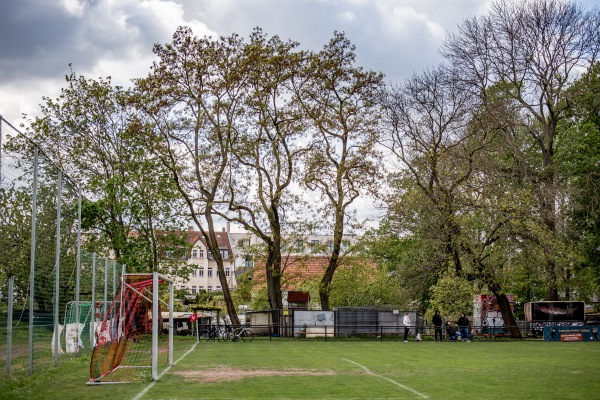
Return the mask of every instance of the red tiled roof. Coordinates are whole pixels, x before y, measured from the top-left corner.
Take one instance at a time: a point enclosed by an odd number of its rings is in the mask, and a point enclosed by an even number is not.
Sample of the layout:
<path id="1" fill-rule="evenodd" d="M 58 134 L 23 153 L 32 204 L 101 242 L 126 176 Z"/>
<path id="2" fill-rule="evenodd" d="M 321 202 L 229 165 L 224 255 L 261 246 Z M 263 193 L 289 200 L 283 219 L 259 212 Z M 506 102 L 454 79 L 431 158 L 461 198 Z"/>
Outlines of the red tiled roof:
<path id="1" fill-rule="evenodd" d="M 325 256 L 291 256 L 287 257 L 282 257 L 282 290 L 293 290 L 300 283 L 310 279 L 320 279 L 323 275 L 329 263 L 329 257 Z M 255 260 L 255 268 L 253 276 L 253 282 L 254 286 L 259 286 L 264 284 L 266 280 L 265 275 L 265 265 L 264 260 Z M 341 260 L 338 269 L 348 267 L 351 258 L 346 258 Z M 362 263 L 375 268 L 376 264 L 371 261 L 362 261 Z M 357 259 L 352 259 L 352 262 L 357 262 Z"/>

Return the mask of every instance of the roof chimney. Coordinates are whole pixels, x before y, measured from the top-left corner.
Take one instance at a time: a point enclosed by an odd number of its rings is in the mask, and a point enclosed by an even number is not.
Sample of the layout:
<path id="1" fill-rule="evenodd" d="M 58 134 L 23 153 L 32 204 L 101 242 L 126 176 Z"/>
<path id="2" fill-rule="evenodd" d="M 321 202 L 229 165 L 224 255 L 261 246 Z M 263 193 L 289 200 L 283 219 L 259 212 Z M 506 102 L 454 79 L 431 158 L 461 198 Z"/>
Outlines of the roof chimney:
<path id="1" fill-rule="evenodd" d="M 188 230 L 189 232 L 193 232 L 194 230 L 194 228 L 191 224 L 189 227 L 188 225 Z"/>
<path id="2" fill-rule="evenodd" d="M 226 232 L 226 228 L 224 227 L 222 227 L 222 232 Z"/>

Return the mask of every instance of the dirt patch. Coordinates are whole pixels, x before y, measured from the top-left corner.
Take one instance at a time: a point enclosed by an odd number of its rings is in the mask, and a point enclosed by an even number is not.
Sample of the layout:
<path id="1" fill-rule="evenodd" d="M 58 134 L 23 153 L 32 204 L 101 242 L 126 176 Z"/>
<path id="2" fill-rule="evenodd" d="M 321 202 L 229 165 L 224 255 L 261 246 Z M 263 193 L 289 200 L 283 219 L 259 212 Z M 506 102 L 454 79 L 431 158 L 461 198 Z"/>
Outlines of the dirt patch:
<path id="1" fill-rule="evenodd" d="M 241 369 L 225 366 L 221 366 L 207 370 L 191 370 L 172 372 L 183 377 L 185 381 L 189 381 L 209 383 L 238 380 L 251 377 L 278 376 L 312 376 L 333 375 L 337 374 L 332 371 L 297 369 L 269 370 L 265 369 Z"/>

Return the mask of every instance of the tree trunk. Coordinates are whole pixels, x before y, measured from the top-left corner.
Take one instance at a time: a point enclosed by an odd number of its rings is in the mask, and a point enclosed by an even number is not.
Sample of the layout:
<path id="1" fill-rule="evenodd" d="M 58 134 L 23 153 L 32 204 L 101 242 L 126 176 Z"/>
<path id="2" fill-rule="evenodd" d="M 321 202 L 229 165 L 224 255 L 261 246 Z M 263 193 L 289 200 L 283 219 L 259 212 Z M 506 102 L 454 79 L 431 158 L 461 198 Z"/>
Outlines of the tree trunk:
<path id="1" fill-rule="evenodd" d="M 522 336 L 513 312 L 506 294 L 493 293 L 496 297 L 503 319 L 509 333 L 512 338 L 522 339 Z"/>

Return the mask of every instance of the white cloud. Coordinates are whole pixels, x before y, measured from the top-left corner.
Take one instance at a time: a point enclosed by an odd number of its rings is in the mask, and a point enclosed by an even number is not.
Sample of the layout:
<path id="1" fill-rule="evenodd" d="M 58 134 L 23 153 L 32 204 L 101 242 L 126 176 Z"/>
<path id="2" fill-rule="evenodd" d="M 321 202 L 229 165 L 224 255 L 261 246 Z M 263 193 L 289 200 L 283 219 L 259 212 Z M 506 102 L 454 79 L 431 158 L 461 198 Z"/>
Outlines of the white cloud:
<path id="1" fill-rule="evenodd" d="M 351 23 L 355 21 L 356 19 L 356 15 L 354 12 L 350 11 L 345 11 L 337 14 L 336 13 L 335 19 L 340 22 L 345 23 Z"/>
<path id="2" fill-rule="evenodd" d="M 85 12 L 87 4 L 87 1 L 83 0 L 61 0 L 61 3 L 67 13 L 72 16 L 79 18 L 83 16 Z"/>

